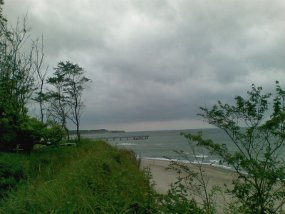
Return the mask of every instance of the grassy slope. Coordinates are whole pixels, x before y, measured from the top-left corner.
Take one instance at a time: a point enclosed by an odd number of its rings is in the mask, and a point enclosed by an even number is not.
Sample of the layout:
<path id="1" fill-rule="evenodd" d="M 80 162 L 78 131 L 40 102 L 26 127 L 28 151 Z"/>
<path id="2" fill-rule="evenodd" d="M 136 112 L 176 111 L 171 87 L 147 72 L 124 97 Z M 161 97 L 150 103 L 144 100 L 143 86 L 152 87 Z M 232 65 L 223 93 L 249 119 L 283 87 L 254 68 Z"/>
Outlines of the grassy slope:
<path id="1" fill-rule="evenodd" d="M 146 213 L 150 202 L 148 195 L 150 192 L 149 181 L 140 170 L 132 152 L 117 149 L 103 142 L 93 142 L 85 140 L 77 147 L 48 148 L 36 150 L 29 156 L 17 154 L 0 154 L 0 171 L 7 167 L 13 168 L 16 174 L 21 176 L 8 178 L 9 182 L 14 183 L 18 187 L 12 189 L 12 191 L 0 201 L 0 213 L 107 213 Z"/>

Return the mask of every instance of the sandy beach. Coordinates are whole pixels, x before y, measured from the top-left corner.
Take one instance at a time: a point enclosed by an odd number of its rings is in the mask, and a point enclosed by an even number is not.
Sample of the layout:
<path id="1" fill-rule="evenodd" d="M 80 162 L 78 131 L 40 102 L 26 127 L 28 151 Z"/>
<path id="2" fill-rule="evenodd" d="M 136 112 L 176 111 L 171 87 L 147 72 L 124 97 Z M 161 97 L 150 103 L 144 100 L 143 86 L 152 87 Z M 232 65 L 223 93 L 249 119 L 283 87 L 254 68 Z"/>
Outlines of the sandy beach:
<path id="1" fill-rule="evenodd" d="M 149 168 L 152 175 L 152 180 L 155 184 L 154 189 L 159 193 L 165 194 L 170 188 L 170 184 L 177 180 L 177 173 L 173 170 L 166 170 L 170 162 L 166 160 L 148 159 L 141 159 L 141 167 L 144 168 L 146 167 Z M 209 190 L 213 187 L 217 185 L 224 189 L 224 184 L 231 186 L 232 184 L 232 180 L 235 175 L 234 171 L 220 167 L 216 166 L 207 165 L 203 165 L 204 174 L 207 181 L 207 187 Z M 221 195 L 215 198 L 217 203 L 222 207 L 226 202 L 224 197 Z M 192 164 L 188 164 L 193 170 L 197 170 L 196 166 Z M 228 196 L 227 199 L 228 202 Z"/>
<path id="2" fill-rule="evenodd" d="M 176 181 L 177 175 L 176 171 L 166 169 L 168 166 L 170 162 L 166 160 L 148 159 L 142 159 L 141 162 L 141 166 L 142 168 L 147 167 L 149 167 L 152 174 L 152 178 L 156 185 L 155 186 L 156 191 L 160 193 L 166 193 L 169 188 L 169 186 L 172 182 Z M 234 177 L 235 173 L 231 170 L 220 167 L 208 165 L 203 165 L 203 170 L 204 168 L 206 178 L 209 182 L 209 187 L 212 187 L 216 185 L 223 186 L 225 185 L 223 184 L 231 185 L 233 177 Z M 196 170 L 196 167 L 193 166 L 193 169 Z"/>

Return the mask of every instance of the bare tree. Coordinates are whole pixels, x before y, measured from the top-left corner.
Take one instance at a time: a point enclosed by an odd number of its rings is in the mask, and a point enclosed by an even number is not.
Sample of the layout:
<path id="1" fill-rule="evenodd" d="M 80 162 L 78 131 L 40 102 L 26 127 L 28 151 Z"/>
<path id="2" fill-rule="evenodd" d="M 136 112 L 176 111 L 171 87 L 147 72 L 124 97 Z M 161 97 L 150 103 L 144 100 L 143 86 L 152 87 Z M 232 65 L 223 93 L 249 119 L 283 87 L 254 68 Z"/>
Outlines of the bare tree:
<path id="1" fill-rule="evenodd" d="M 18 106 L 18 113 L 25 114 L 27 110 L 26 109 L 26 104 L 31 97 L 35 89 L 34 79 L 34 75 L 32 67 L 33 65 L 32 61 L 34 49 L 33 47 L 27 52 L 22 51 L 23 47 L 28 39 L 29 35 L 27 34 L 28 30 L 26 23 L 26 17 L 21 21 L 18 19 L 16 27 L 8 27 L 8 24 L 5 22 L 1 23 L 1 36 L 0 40 L 1 48 L 0 65 L 1 63 L 1 84 L 3 92 L 2 98 L 5 99 L 6 96 L 8 100 L 10 100 L 16 103 L 12 104 Z"/>
<path id="2" fill-rule="evenodd" d="M 18 19 L 15 27 L 9 25 L 6 19 L 2 15 L 1 0 L 0 2 L 0 150 L 8 150 L 13 149 L 20 145 L 25 151 L 29 152 L 35 143 L 39 142 L 42 137 L 39 130 L 45 129 L 44 124 L 29 116 L 27 105 L 30 101 L 36 89 L 35 79 L 34 58 L 35 47 L 29 43 L 29 29 L 27 26 L 27 18 Z"/>
<path id="3" fill-rule="evenodd" d="M 35 72 L 38 80 L 37 95 L 34 100 L 39 103 L 40 111 L 40 118 L 41 122 L 44 122 L 44 103 L 46 96 L 45 98 L 44 90 L 44 86 L 46 78 L 48 67 L 48 66 L 43 70 L 42 68 L 44 60 L 44 48 L 43 37 L 42 35 L 41 40 L 38 39 L 33 42 L 33 44 L 35 51 L 34 62 L 33 60 Z"/>

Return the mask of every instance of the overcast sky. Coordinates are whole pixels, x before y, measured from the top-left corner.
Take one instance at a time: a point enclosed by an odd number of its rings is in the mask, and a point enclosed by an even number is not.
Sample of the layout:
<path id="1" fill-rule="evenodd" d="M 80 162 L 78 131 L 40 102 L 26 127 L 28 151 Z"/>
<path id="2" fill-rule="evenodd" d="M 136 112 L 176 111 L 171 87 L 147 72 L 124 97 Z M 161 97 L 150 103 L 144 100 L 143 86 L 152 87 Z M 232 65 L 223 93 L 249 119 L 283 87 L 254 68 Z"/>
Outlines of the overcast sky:
<path id="1" fill-rule="evenodd" d="M 16 17 L 28 14 L 28 20 L 33 37 L 44 35 L 46 63 L 52 68 L 60 61 L 68 60 L 78 64 L 86 70 L 86 76 L 92 79 L 92 83 L 85 93 L 86 108 L 82 120 L 82 128 L 93 129 L 103 128 L 125 130 L 148 130 L 196 128 L 207 127 L 196 115 L 199 111 L 199 106 L 211 106 L 218 100 L 229 102 L 234 96 L 243 94 L 250 88 L 252 83 L 270 90 L 274 87 L 275 80 L 279 80 L 284 87 L 285 80 L 285 0 L 135 0 L 5 0 L 4 11 L 11 23 L 15 23 Z"/>

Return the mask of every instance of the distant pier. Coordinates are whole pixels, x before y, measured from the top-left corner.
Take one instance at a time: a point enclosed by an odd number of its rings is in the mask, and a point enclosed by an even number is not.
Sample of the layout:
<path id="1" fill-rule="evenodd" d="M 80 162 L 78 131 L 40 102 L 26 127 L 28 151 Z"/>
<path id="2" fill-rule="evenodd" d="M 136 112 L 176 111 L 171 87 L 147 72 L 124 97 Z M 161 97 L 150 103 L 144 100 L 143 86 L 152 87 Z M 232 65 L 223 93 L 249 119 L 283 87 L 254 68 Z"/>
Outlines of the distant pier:
<path id="1" fill-rule="evenodd" d="M 131 140 L 148 140 L 149 138 L 149 136 L 148 135 L 145 135 L 141 136 L 123 136 L 107 137 L 99 138 L 97 139 L 108 141 L 117 141 L 115 140 L 123 141 L 121 140 L 125 141 L 128 140 L 126 141 Z"/>

